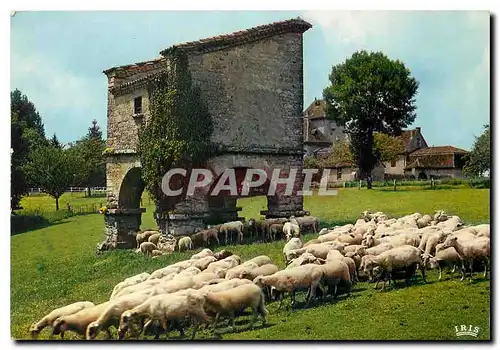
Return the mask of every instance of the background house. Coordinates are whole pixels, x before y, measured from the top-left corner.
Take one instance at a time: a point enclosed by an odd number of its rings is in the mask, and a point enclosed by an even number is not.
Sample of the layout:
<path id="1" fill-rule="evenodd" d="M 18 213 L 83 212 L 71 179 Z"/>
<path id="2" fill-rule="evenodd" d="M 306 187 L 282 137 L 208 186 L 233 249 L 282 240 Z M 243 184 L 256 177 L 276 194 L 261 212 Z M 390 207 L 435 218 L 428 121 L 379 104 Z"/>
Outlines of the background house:
<path id="1" fill-rule="evenodd" d="M 379 164 L 372 172 L 372 179 L 376 181 L 385 179 L 402 178 L 413 178 L 424 179 L 444 177 L 463 177 L 464 156 L 469 152 L 451 145 L 429 147 L 422 133 L 421 126 L 414 129 L 405 130 L 398 136 L 402 141 L 402 148 L 396 161 Z M 339 126 L 333 121 L 326 119 L 326 101 L 316 99 L 304 112 L 304 150 L 306 156 L 314 156 L 318 158 L 326 158 L 333 143 L 340 139 L 348 137 L 343 127 Z M 349 181 L 356 180 L 356 174 L 357 170 L 354 164 L 342 163 L 331 166 L 330 181 Z"/>

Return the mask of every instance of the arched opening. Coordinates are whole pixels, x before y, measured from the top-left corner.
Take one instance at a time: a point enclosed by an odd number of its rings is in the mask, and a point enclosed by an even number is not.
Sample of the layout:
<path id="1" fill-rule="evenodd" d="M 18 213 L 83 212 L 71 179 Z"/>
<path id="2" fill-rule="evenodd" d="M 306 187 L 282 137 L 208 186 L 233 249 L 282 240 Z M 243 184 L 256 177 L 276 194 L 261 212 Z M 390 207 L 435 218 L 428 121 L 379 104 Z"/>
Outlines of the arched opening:
<path id="1" fill-rule="evenodd" d="M 145 187 L 145 185 L 141 177 L 141 167 L 134 167 L 129 170 L 125 176 L 120 187 L 118 202 L 119 208 L 124 209 L 135 209 L 140 207 L 141 201 L 141 197 Z"/>

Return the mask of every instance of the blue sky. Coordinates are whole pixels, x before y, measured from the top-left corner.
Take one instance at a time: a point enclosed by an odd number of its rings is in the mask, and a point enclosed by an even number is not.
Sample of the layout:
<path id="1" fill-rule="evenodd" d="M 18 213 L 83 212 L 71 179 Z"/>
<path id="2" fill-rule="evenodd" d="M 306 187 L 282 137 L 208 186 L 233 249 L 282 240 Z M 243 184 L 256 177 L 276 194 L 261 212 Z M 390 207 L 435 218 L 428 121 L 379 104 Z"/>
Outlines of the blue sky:
<path id="1" fill-rule="evenodd" d="M 429 145 L 450 145 L 470 149 L 475 137 L 490 120 L 490 75 L 489 14 L 485 12 L 430 12 L 363 11 L 237 12 L 222 11 L 204 12 L 156 12 L 18 12 L 11 20 L 11 89 L 18 88 L 33 101 L 43 117 L 47 135 L 57 134 L 62 142 L 67 143 L 84 135 L 92 119 L 97 119 L 102 128 L 106 129 L 107 80 L 102 71 L 110 67 L 159 57 L 159 51 L 176 43 L 204 38 L 299 16 L 313 24 L 313 28 L 304 34 L 304 109 L 317 97 L 321 97 L 323 88 L 328 84 L 328 75 L 333 65 L 342 62 L 358 49 L 382 51 L 391 58 L 402 60 L 420 83 L 417 99 L 417 117 L 413 126 L 420 126 Z"/>

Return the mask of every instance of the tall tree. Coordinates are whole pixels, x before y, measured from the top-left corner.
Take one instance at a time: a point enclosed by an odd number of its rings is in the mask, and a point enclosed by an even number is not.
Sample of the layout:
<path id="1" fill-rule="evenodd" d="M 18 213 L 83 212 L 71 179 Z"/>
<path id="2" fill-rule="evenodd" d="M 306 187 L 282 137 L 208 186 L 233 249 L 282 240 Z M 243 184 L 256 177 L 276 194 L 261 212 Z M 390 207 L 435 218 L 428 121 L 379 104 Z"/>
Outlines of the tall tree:
<path id="1" fill-rule="evenodd" d="M 87 196 L 91 197 L 91 187 L 105 185 L 105 160 L 102 152 L 105 150 L 105 142 L 102 138 L 102 132 L 96 120 L 94 119 L 91 126 L 89 127 L 87 135 L 80 139 L 70 146 L 70 149 L 80 161 L 78 168 L 76 181 L 79 184 L 87 187 Z"/>
<path id="2" fill-rule="evenodd" d="M 353 159 L 352 154 L 350 150 L 350 143 L 348 139 L 342 139 L 334 142 L 331 147 L 328 157 L 325 159 L 324 164 L 325 167 L 332 167 L 342 163 L 352 163 Z"/>
<path id="3" fill-rule="evenodd" d="M 76 170 L 78 161 L 73 152 L 64 149 L 51 146 L 42 146 L 29 153 L 29 161 L 25 167 L 26 172 L 32 181 L 46 193 L 56 200 L 56 210 L 59 210 L 59 198 L 67 189 L 74 180 Z"/>
<path id="4" fill-rule="evenodd" d="M 23 195 L 25 195 L 30 185 L 29 180 L 24 171 L 24 166 L 27 162 L 30 151 L 42 145 L 47 145 L 42 119 L 32 102 L 17 89 L 11 92 L 11 147 L 12 151 L 11 158 L 11 209 L 15 209 L 19 207 L 19 203 Z"/>
<path id="5" fill-rule="evenodd" d="M 331 85 L 324 89 L 323 94 L 324 98 L 327 103 L 327 118 L 333 119 L 337 124 L 345 127 L 345 131 L 350 137 L 350 150 L 359 169 L 361 178 L 369 179 L 372 170 L 380 159 L 380 154 L 374 151 L 374 133 L 378 131 L 392 135 L 400 134 L 402 128 L 406 127 L 412 123 L 416 116 L 415 96 L 418 89 L 418 82 L 411 76 L 410 72 L 401 61 L 390 59 L 381 52 L 374 52 L 358 51 L 344 62 L 333 67 L 329 78 Z M 371 181 L 368 181 L 367 187 L 371 189 Z"/>
<path id="6" fill-rule="evenodd" d="M 63 146 L 58 139 L 55 133 L 54 133 L 52 137 L 49 142 L 51 146 L 59 148 L 63 148 Z"/>
<path id="7" fill-rule="evenodd" d="M 486 172 L 491 170 L 491 142 L 490 133 L 491 129 L 489 124 L 484 126 L 484 130 L 482 134 L 476 138 L 472 149 L 470 154 L 468 155 L 468 159 L 464 168 L 464 171 L 468 177 L 472 177 L 481 176 Z"/>

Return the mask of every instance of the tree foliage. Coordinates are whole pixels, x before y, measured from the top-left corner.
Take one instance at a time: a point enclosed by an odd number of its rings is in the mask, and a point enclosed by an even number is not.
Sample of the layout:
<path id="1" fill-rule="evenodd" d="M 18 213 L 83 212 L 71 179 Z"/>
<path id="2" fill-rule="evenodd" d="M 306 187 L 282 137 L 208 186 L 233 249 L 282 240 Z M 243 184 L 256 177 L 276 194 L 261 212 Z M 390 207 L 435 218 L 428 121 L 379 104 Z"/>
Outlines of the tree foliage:
<path id="1" fill-rule="evenodd" d="M 350 150 L 350 144 L 348 139 L 341 139 L 334 142 L 331 147 L 328 157 L 324 160 L 323 165 L 326 167 L 334 167 L 340 164 L 353 163 L 353 159 L 352 154 Z"/>
<path id="2" fill-rule="evenodd" d="M 30 152 L 38 147 L 49 144 L 45 137 L 44 128 L 41 117 L 32 102 L 17 89 L 11 92 L 11 148 L 12 152 L 11 157 L 11 209 L 15 209 L 19 207 L 19 203 L 23 195 L 26 194 L 30 185 L 29 180 L 24 171 L 24 166 L 28 160 L 28 156 Z"/>
<path id="3" fill-rule="evenodd" d="M 76 170 L 77 172 L 78 161 L 74 153 L 69 150 L 52 146 L 42 146 L 30 152 L 28 162 L 25 166 L 26 173 L 33 184 L 39 187 L 46 193 L 56 199 L 56 210 L 59 210 L 59 198 L 68 188 L 74 180 Z"/>
<path id="4" fill-rule="evenodd" d="M 470 153 L 466 162 L 464 169 L 465 174 L 469 177 L 476 177 L 481 176 L 487 171 L 491 171 L 491 142 L 490 135 L 491 129 L 490 125 L 485 125 L 483 133 L 480 136 L 476 137 L 473 147 Z"/>
<path id="5" fill-rule="evenodd" d="M 379 157 L 382 162 L 387 162 L 396 161 L 398 158 L 398 156 L 404 148 L 403 142 L 400 138 L 389 135 L 382 133 L 375 133 L 374 136 L 374 146 L 373 144 L 374 151 Z"/>
<path id="6" fill-rule="evenodd" d="M 213 129 L 212 119 L 206 107 L 201 98 L 199 89 L 193 86 L 187 63 L 187 58 L 182 54 L 173 54 L 170 71 L 165 71 L 154 78 L 149 87 L 149 107 L 151 116 L 139 133 L 138 152 L 141 160 L 142 176 L 145 182 L 146 188 L 158 204 L 159 200 L 165 197 L 161 190 L 161 182 L 164 175 L 169 169 L 178 167 L 188 169 L 203 165 L 214 150 L 210 140 Z"/>
<path id="7" fill-rule="evenodd" d="M 78 160 L 78 166 L 75 179 L 75 185 L 79 185 L 87 187 L 87 196 L 91 196 L 91 187 L 100 186 L 104 186 L 106 179 L 106 165 L 103 153 L 105 149 L 105 142 L 102 138 L 102 132 L 96 120 L 94 119 L 85 136 L 71 145 L 70 150 Z"/>
<path id="8" fill-rule="evenodd" d="M 327 103 L 326 117 L 332 119 L 338 124 L 345 127 L 345 131 L 350 137 L 350 150 L 363 178 L 368 177 L 375 166 L 380 159 L 380 155 L 374 151 L 374 132 L 378 131 L 391 135 L 396 135 L 405 127 L 411 124 L 415 118 L 415 98 L 418 88 L 418 82 L 411 76 L 410 72 L 401 61 L 390 59 L 381 52 L 375 52 L 358 51 L 344 62 L 333 67 L 329 78 L 331 85 L 324 89 L 323 94 L 324 98 Z"/>

